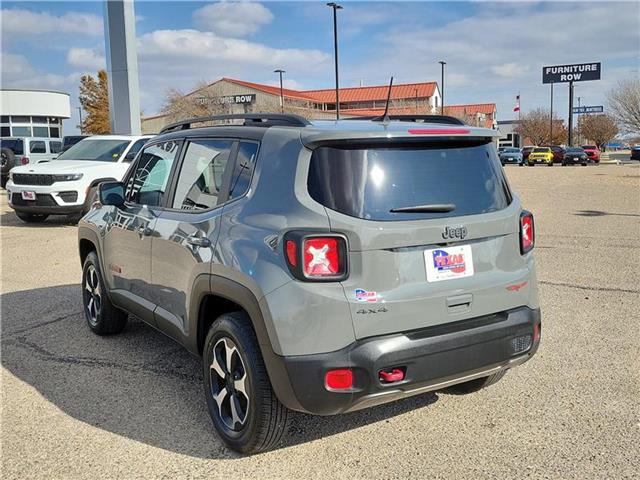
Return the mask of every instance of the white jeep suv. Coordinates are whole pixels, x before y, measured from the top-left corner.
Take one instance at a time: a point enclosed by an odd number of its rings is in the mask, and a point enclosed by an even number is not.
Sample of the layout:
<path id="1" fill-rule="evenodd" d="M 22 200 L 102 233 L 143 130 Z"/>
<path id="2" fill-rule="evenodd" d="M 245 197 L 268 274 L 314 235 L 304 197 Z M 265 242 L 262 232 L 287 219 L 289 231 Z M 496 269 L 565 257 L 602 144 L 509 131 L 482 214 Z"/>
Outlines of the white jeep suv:
<path id="1" fill-rule="evenodd" d="M 121 181 L 131 162 L 143 146 L 152 136 L 133 136 L 101 135 L 89 137 L 79 142 L 50 162 L 18 166 L 11 169 L 6 187 L 9 205 L 16 211 L 16 215 L 25 222 L 42 222 L 50 215 L 68 215 L 78 218 L 88 212 L 96 199 L 98 184 L 104 181 Z"/>

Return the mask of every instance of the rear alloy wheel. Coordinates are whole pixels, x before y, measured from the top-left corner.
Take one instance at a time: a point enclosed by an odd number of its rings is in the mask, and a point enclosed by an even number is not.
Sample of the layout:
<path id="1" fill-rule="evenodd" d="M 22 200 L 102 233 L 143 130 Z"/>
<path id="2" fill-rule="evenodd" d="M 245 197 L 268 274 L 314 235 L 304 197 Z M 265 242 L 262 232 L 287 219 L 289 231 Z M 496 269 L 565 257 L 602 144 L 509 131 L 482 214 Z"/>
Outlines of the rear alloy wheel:
<path id="1" fill-rule="evenodd" d="M 288 425 L 289 411 L 280 403 L 272 389 L 256 337 L 249 318 L 244 312 L 234 312 L 220 316 L 211 326 L 205 342 L 203 356 L 203 371 L 205 395 L 209 412 L 216 430 L 223 441 L 228 447 L 239 452 L 249 454 L 266 450 L 276 445 L 280 440 Z"/>

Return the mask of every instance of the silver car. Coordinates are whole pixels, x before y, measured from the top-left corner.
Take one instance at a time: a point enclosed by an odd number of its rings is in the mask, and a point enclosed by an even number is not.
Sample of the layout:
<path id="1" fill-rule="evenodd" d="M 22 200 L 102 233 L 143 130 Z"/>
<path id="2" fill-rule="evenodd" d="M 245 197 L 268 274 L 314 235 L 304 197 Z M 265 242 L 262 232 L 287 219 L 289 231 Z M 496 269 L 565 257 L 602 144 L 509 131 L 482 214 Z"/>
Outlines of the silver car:
<path id="1" fill-rule="evenodd" d="M 516 164 L 520 166 L 524 166 L 523 157 L 522 153 L 519 148 L 510 147 L 506 147 L 500 151 L 499 155 L 500 161 L 503 166 L 507 164 Z"/>
<path id="2" fill-rule="evenodd" d="M 123 331 L 130 312 L 202 358 L 205 400 L 216 430 L 228 447 L 248 454 L 276 446 L 286 431 L 291 410 L 321 415 L 340 414 L 435 390 L 470 393 L 497 382 L 507 370 L 530 359 L 539 348 L 541 321 L 534 257 L 534 220 L 507 183 L 493 143 L 497 132 L 438 117 L 364 120 L 310 121 L 293 114 L 245 114 L 184 121 L 167 128 L 142 148 L 123 182 L 104 182 L 99 189 L 99 204 L 84 217 L 78 228 L 84 311 L 89 328 L 100 336 Z M 193 128 L 200 121 L 239 121 L 243 124 Z"/>

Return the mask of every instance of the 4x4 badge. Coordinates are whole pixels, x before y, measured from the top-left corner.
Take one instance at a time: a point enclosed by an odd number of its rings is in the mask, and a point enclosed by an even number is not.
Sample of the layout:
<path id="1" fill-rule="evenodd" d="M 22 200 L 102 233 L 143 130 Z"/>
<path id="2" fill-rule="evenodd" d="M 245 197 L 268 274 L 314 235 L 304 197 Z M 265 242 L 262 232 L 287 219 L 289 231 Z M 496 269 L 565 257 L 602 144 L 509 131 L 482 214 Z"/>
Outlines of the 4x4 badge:
<path id="1" fill-rule="evenodd" d="M 443 239 L 458 239 L 462 240 L 466 237 L 468 232 L 466 227 L 462 226 L 463 227 L 446 227 L 442 235 Z"/>

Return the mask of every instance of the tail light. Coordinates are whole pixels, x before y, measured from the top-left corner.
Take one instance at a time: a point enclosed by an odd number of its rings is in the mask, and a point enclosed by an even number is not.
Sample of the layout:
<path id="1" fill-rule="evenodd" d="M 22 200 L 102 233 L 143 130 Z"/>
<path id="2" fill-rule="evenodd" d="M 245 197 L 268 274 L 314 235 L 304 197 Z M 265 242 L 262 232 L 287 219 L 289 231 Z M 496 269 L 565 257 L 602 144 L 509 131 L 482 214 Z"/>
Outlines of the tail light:
<path id="1" fill-rule="evenodd" d="M 325 375 L 325 388 L 329 390 L 348 390 L 352 388 L 353 384 L 353 373 L 351 369 L 336 369 L 328 371 Z"/>
<path id="2" fill-rule="evenodd" d="M 348 274 L 346 239 L 343 235 L 302 232 L 293 232 L 285 234 L 285 255 L 288 266 L 291 272 L 297 279 L 305 281 L 340 281 L 346 279 Z"/>
<path id="3" fill-rule="evenodd" d="M 29 163 L 29 158 L 25 156 L 24 156 L 20 158 L 21 165 L 25 165 Z"/>
<path id="4" fill-rule="evenodd" d="M 521 254 L 526 254 L 534 248 L 535 238 L 535 232 L 533 214 L 527 211 L 523 211 L 520 216 L 520 246 Z"/>

